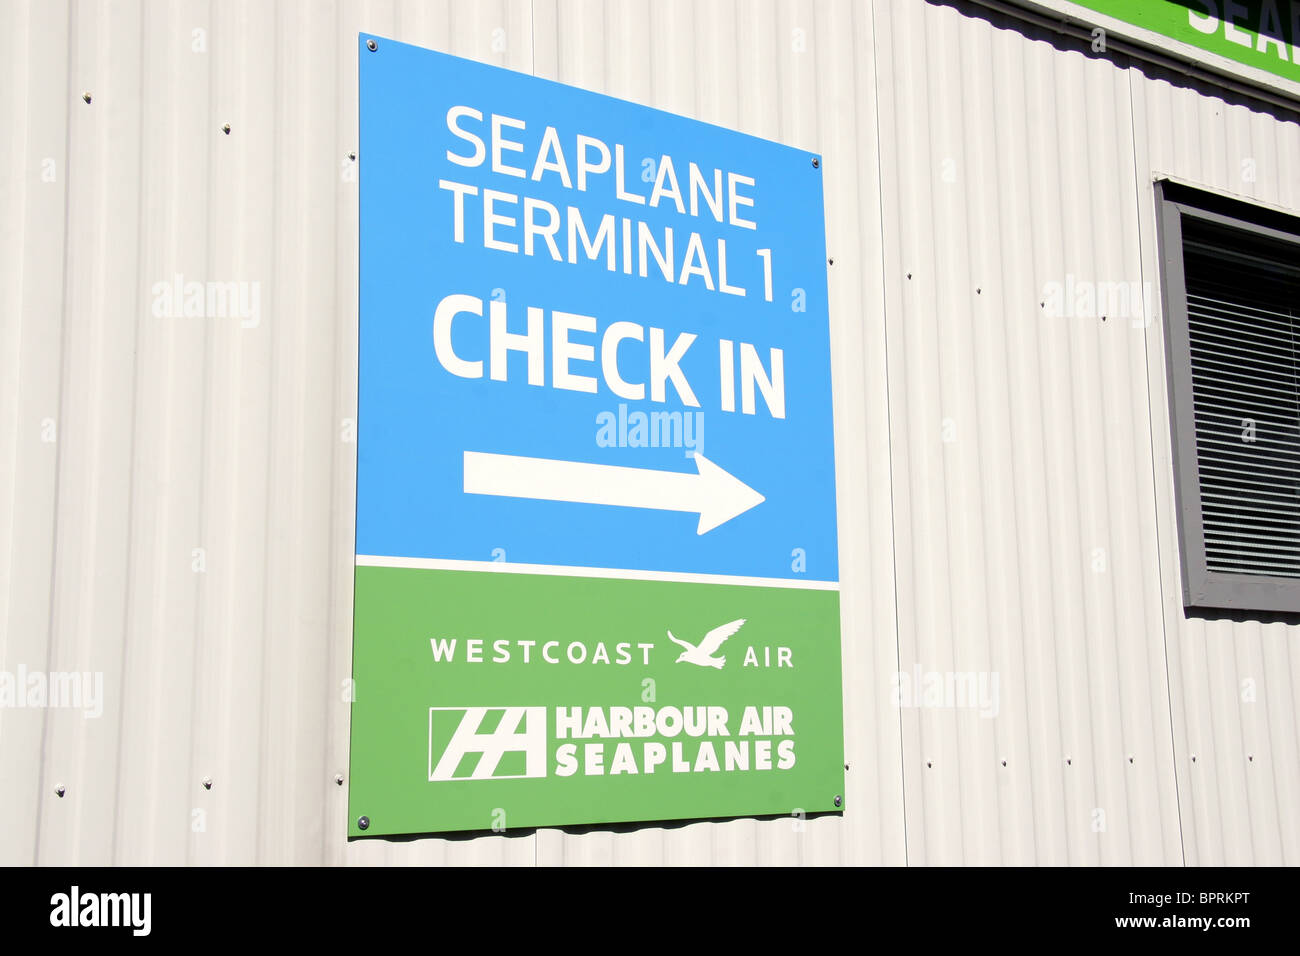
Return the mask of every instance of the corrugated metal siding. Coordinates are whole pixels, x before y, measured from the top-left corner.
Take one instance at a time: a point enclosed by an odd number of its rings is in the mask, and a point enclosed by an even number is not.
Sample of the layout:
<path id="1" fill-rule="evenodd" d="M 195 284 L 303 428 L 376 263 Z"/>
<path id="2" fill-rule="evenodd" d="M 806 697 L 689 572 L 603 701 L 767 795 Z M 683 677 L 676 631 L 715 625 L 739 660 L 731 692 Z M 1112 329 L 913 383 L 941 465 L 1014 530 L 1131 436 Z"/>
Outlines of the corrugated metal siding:
<path id="1" fill-rule="evenodd" d="M 0 668 L 105 672 L 105 716 L 0 708 L 0 815 L 13 822 L 0 849 L 2 863 L 1172 863 L 1300 860 L 1295 634 L 1288 624 L 1185 620 L 1180 604 L 1160 321 L 1046 316 L 1043 287 L 1067 279 L 1157 282 L 1150 176 L 1161 171 L 1300 210 L 1296 118 L 1237 104 L 972 4 L 902 0 L 748 3 L 492 2 L 57 4 L 3 0 L 6 52 L 0 122 L 10 132 L 0 187 Z M 822 152 L 826 181 L 840 513 L 848 813 L 840 817 L 539 831 L 498 836 L 345 843 L 348 712 L 343 688 L 350 666 L 356 340 L 356 35 L 360 30 L 524 70 Z M 261 323 L 155 317 L 152 287 L 174 277 L 259 282 Z M 999 713 L 893 706 L 893 675 L 914 669 L 998 674 Z M 1258 159 L 1251 189 L 1238 182 L 1239 155 Z M 1245 679 L 1256 680 L 1257 702 L 1242 702 Z"/>
<path id="2" fill-rule="evenodd" d="M 1121 279 L 1134 274 L 1140 253 L 1126 63 L 1089 55 L 1072 44 L 972 8 L 879 2 L 877 12 L 886 244 L 885 267 L 901 659 L 929 671 L 985 671 L 999 675 L 1000 713 L 995 721 L 968 710 L 905 710 L 904 751 L 910 861 L 935 863 L 1172 864 L 1181 861 L 1161 632 L 1143 336 L 1125 321 L 1050 316 L 1041 290 L 1051 281 Z"/>
<path id="3" fill-rule="evenodd" d="M 1296 865 L 1300 860 L 1300 655 L 1297 650 L 1300 625 L 1260 617 L 1184 615 L 1177 581 L 1178 553 L 1169 430 L 1156 427 L 1154 437 L 1165 620 L 1168 638 L 1177 770 L 1187 862 L 1204 865 Z M 1164 176 L 1300 214 L 1300 116 L 1222 94 L 1209 87 L 1151 69 L 1133 73 L 1133 100 L 1137 163 L 1146 174 L 1139 187 L 1143 211 L 1143 273 L 1149 278 L 1158 277 L 1151 177 Z M 1164 358 L 1153 335 L 1149 348 L 1153 421 L 1169 420 Z"/>

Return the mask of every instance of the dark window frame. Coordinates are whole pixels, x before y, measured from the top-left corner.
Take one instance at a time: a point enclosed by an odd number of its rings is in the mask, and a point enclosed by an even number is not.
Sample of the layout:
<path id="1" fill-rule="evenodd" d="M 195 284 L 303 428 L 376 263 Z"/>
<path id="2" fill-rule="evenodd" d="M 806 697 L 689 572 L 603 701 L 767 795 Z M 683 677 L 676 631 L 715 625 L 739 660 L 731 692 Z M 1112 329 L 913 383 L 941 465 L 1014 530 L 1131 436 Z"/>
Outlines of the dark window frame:
<path id="1" fill-rule="evenodd" d="M 1165 180 L 1155 182 L 1158 243 L 1171 426 L 1182 590 L 1185 609 L 1220 609 L 1253 612 L 1300 613 L 1300 578 L 1215 571 L 1207 567 L 1195 422 L 1189 320 L 1184 262 L 1183 225 L 1185 217 L 1237 230 L 1294 247 L 1300 261 L 1300 221 L 1264 208 L 1191 189 Z"/>

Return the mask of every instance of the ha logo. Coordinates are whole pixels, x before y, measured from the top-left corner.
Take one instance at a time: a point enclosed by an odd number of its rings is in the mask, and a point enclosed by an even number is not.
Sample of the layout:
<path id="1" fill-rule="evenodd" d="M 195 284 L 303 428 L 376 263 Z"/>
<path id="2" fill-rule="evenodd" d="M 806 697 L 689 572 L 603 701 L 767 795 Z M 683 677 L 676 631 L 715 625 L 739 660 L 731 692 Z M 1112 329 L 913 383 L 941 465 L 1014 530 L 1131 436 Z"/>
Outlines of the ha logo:
<path id="1" fill-rule="evenodd" d="M 484 707 L 430 707 L 429 712 L 429 781 L 538 778 L 546 776 L 546 707 L 526 707 L 522 706 Z M 475 754 L 480 755 L 465 768 L 466 758 Z M 455 713 L 461 715 L 453 730 L 452 717 Z M 493 729 L 483 731 L 485 725 Z"/>

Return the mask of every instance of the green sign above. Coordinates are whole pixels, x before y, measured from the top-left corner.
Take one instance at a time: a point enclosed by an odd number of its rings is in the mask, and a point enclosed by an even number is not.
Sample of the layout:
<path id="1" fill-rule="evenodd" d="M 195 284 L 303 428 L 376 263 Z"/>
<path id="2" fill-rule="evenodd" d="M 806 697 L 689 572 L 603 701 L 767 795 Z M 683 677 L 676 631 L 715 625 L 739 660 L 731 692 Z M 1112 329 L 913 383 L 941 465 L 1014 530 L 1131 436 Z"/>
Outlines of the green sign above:
<path id="1" fill-rule="evenodd" d="M 1074 0 L 1081 5 L 1189 45 L 1295 81 L 1300 81 L 1300 0 Z"/>

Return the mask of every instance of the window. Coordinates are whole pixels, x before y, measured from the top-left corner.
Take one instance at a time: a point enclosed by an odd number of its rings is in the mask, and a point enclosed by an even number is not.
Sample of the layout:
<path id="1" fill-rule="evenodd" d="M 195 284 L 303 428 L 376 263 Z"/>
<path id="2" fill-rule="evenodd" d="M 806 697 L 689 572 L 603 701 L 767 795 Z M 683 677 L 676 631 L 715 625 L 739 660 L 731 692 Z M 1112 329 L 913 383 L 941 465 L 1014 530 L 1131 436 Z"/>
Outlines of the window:
<path id="1" fill-rule="evenodd" d="M 1263 612 L 1300 612 L 1300 219 L 1162 182 L 1156 184 L 1184 605 Z"/>

